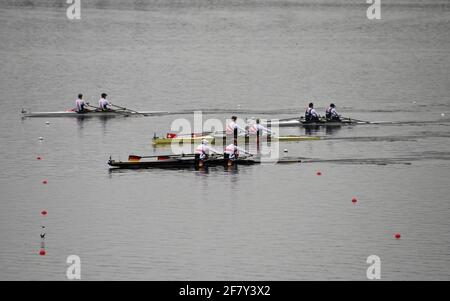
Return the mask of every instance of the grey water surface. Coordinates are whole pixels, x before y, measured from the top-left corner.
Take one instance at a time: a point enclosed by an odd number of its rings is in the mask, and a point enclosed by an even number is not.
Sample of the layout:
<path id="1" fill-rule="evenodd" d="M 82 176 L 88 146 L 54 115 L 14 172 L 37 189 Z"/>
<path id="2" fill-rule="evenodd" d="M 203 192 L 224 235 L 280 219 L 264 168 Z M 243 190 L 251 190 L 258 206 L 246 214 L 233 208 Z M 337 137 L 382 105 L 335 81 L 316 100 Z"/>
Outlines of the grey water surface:
<path id="1" fill-rule="evenodd" d="M 66 280 L 67 256 L 74 254 L 80 256 L 83 280 L 366 280 L 367 256 L 380 256 L 382 280 L 450 280 L 450 95 L 450 5 L 448 1 L 382 0 L 382 20 L 367 20 L 365 1 L 269 1 L 215 1 L 197 0 L 175 1 L 81 1 L 81 20 L 68 20 L 65 1 L 0 1 L 0 280 Z M 325 140 L 280 143 L 280 155 L 309 158 L 302 164 L 240 166 L 231 171 L 220 168 L 205 170 L 172 170 L 110 171 L 106 163 L 110 155 L 123 160 L 130 154 L 148 155 L 169 153 L 171 148 L 152 148 L 152 134 L 165 135 L 175 118 L 193 119 L 190 114 L 147 117 L 85 118 L 21 118 L 21 108 L 37 111 L 57 111 L 72 108 L 77 94 L 81 92 L 90 103 L 96 103 L 101 92 L 107 92 L 112 102 L 139 110 L 209 110 L 215 113 L 203 117 L 225 120 L 234 109 L 240 117 L 284 118 L 301 115 L 309 101 L 314 101 L 321 114 L 330 102 L 336 103 L 341 114 L 362 120 L 394 122 L 390 124 L 373 124 L 314 129 L 282 128 L 281 134 L 322 136 Z M 46 227 L 46 256 L 39 256 L 41 225 Z M 401 233 L 400 241 L 392 236 Z"/>

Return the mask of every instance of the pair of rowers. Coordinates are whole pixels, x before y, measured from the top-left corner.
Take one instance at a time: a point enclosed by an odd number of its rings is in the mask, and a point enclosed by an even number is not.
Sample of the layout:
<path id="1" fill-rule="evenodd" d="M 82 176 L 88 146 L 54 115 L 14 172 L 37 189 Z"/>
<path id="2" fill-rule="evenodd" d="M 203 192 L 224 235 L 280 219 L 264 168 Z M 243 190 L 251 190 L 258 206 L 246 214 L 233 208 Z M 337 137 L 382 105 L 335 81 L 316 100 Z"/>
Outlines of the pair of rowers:
<path id="1" fill-rule="evenodd" d="M 314 104 L 313 103 L 309 103 L 308 107 L 305 112 L 305 121 L 308 122 L 319 122 L 320 120 L 320 116 L 314 108 Z M 341 121 L 341 117 L 336 110 L 336 106 L 332 102 L 326 110 L 325 115 L 327 121 Z"/>
<path id="2" fill-rule="evenodd" d="M 226 135 L 232 135 L 236 132 L 239 134 L 251 135 L 255 135 L 259 132 L 260 133 L 273 134 L 273 132 L 260 124 L 260 120 L 257 118 L 256 123 L 251 126 L 248 131 L 243 128 L 236 123 L 237 119 L 236 115 L 231 117 L 231 122 L 227 125 L 226 130 Z M 207 145 L 209 144 L 207 140 L 203 139 L 200 145 L 197 146 L 195 152 L 200 155 L 200 159 L 203 160 L 207 159 L 208 155 L 211 153 L 218 154 L 222 153 Z M 237 146 L 237 139 L 234 139 L 234 142 L 226 147 L 224 153 L 228 155 L 229 159 L 234 160 L 238 158 L 240 152 L 248 155 L 252 155 L 242 148 Z"/>
<path id="3" fill-rule="evenodd" d="M 76 112 L 79 113 L 84 113 L 90 111 L 86 109 L 86 106 L 90 106 L 90 104 L 89 103 L 84 101 L 83 98 L 83 94 L 79 94 L 78 97 L 75 102 L 76 106 Z M 112 103 L 109 102 L 106 97 L 107 97 L 107 93 L 102 93 L 100 98 L 98 102 L 99 109 L 103 111 L 107 111 L 112 110 Z"/>
<path id="4" fill-rule="evenodd" d="M 271 135 L 269 134 L 274 134 L 272 131 L 265 127 L 260 124 L 260 119 L 256 119 L 256 123 L 250 126 L 249 130 L 244 129 L 236 123 L 237 118 L 236 116 L 232 116 L 231 118 L 231 122 L 227 125 L 226 130 L 226 134 L 229 135 L 233 135 L 237 130 L 238 136 L 239 134 L 250 135 L 255 135 L 258 133 Z"/>
<path id="5" fill-rule="evenodd" d="M 195 152 L 200 155 L 200 160 L 206 160 L 211 153 L 220 155 L 222 153 L 208 145 L 208 140 L 204 139 L 201 142 L 201 144 L 197 146 Z M 250 155 L 252 154 L 241 148 L 237 146 L 237 141 L 238 140 L 234 139 L 234 142 L 226 147 L 224 151 L 224 153 L 229 156 L 227 157 L 231 160 L 236 160 L 239 156 L 240 152 L 244 153 L 245 154 Z"/>

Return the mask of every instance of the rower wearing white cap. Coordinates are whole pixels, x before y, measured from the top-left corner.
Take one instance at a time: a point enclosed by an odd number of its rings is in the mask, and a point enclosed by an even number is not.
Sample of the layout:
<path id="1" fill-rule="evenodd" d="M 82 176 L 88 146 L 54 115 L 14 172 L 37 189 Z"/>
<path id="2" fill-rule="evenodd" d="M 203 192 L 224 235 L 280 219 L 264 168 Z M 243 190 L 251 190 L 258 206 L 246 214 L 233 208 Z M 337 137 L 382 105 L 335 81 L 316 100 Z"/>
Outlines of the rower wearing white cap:
<path id="1" fill-rule="evenodd" d="M 237 146 L 236 141 L 235 142 L 229 145 L 225 148 L 225 154 L 228 154 L 230 160 L 235 160 L 239 157 L 239 153 L 241 152 L 246 154 L 248 155 L 252 155 L 252 154 L 241 148 Z"/>
<path id="2" fill-rule="evenodd" d="M 236 129 L 238 132 L 238 134 L 243 133 L 243 134 L 247 134 L 247 131 L 241 127 L 236 123 L 237 118 L 236 116 L 232 116 L 231 118 L 231 122 L 227 125 L 226 130 L 226 134 L 229 135 L 233 135 Z"/>
<path id="3" fill-rule="evenodd" d="M 204 139 L 201 142 L 201 144 L 197 146 L 195 152 L 197 153 L 195 154 L 200 154 L 200 160 L 204 160 L 207 159 L 210 153 L 211 152 L 217 154 L 219 154 L 220 153 L 213 148 L 208 145 L 208 140 Z"/>
<path id="4" fill-rule="evenodd" d="M 259 131 L 260 135 L 264 134 L 268 134 L 269 135 L 274 134 L 274 132 L 265 127 L 260 124 L 260 118 L 256 119 L 256 123 L 255 123 L 251 126 L 249 130 L 249 134 L 256 135 Z"/>

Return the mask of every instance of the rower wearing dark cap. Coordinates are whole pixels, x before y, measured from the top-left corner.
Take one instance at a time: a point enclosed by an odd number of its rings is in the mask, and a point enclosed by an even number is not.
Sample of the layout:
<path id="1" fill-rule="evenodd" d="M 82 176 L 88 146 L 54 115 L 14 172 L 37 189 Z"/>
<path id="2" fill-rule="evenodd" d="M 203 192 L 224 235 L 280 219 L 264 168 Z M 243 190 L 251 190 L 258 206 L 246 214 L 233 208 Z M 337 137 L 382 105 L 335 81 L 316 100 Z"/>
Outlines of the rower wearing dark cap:
<path id="1" fill-rule="evenodd" d="M 79 113 L 84 113 L 88 111 L 85 107 L 87 105 L 89 105 L 89 103 L 87 103 L 83 100 L 83 96 L 82 94 L 78 94 L 78 97 L 75 102 L 76 104 L 76 112 Z"/>
<path id="2" fill-rule="evenodd" d="M 106 93 L 102 93 L 99 102 L 99 108 L 105 111 L 107 110 L 111 110 L 111 106 L 112 104 L 106 99 L 107 95 Z"/>
<path id="3" fill-rule="evenodd" d="M 316 110 L 314 109 L 314 105 L 313 103 L 309 103 L 308 107 L 305 112 L 305 120 L 307 123 L 312 122 L 319 122 L 320 117 Z"/>
<path id="4" fill-rule="evenodd" d="M 341 121 L 340 116 L 336 110 L 336 107 L 332 102 L 329 107 L 326 110 L 326 117 L 327 121 Z"/>

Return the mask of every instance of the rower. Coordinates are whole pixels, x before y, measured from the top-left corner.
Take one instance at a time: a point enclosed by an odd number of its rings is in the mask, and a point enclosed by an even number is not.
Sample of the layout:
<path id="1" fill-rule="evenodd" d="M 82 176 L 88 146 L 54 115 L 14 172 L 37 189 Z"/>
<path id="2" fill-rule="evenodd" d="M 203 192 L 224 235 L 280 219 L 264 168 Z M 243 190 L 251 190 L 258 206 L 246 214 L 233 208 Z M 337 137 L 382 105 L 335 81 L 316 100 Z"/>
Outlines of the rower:
<path id="1" fill-rule="evenodd" d="M 309 103 L 308 107 L 305 112 L 305 121 L 308 122 L 319 122 L 319 119 L 320 117 L 316 110 L 314 109 L 314 105 L 313 103 Z"/>
<path id="2" fill-rule="evenodd" d="M 208 141 L 205 139 L 204 138 L 201 142 L 201 143 L 196 149 L 196 154 L 198 154 L 200 155 L 199 159 L 201 160 L 205 160 L 208 159 L 210 152 L 217 154 L 219 154 L 220 153 L 213 148 L 209 146 L 208 145 Z"/>
<path id="3" fill-rule="evenodd" d="M 243 149 L 237 146 L 237 141 L 235 140 L 233 141 L 235 142 L 229 145 L 225 148 L 225 158 L 227 158 L 231 160 L 236 160 L 239 156 L 239 152 L 246 153 L 244 154 L 250 155 L 252 154 Z"/>
<path id="4" fill-rule="evenodd" d="M 99 108 L 104 111 L 106 111 L 111 110 L 111 106 L 112 104 L 106 99 L 107 95 L 106 93 L 102 93 L 99 102 Z"/>
<path id="5" fill-rule="evenodd" d="M 231 122 L 227 125 L 226 130 L 226 134 L 229 135 L 233 135 L 236 130 L 238 134 L 240 133 L 247 134 L 247 131 L 241 127 L 236 123 L 237 118 L 236 116 L 232 116 L 231 118 Z"/>
<path id="6" fill-rule="evenodd" d="M 326 110 L 326 119 L 329 121 L 341 121 L 340 116 L 336 110 L 335 106 L 332 102 L 329 107 Z"/>
<path id="7" fill-rule="evenodd" d="M 256 123 L 251 126 L 249 130 L 249 134 L 253 135 L 257 135 L 259 132 L 259 135 L 264 134 L 264 133 L 268 135 L 274 134 L 274 132 L 265 127 L 260 124 L 260 118 L 256 119 Z"/>
<path id="8" fill-rule="evenodd" d="M 76 112 L 79 113 L 83 113 L 87 111 L 88 110 L 84 108 L 86 107 L 84 106 L 89 105 L 89 104 L 85 102 L 82 98 L 83 98 L 83 96 L 82 94 L 78 94 L 78 99 L 77 97 L 75 104 L 76 102 Z"/>

